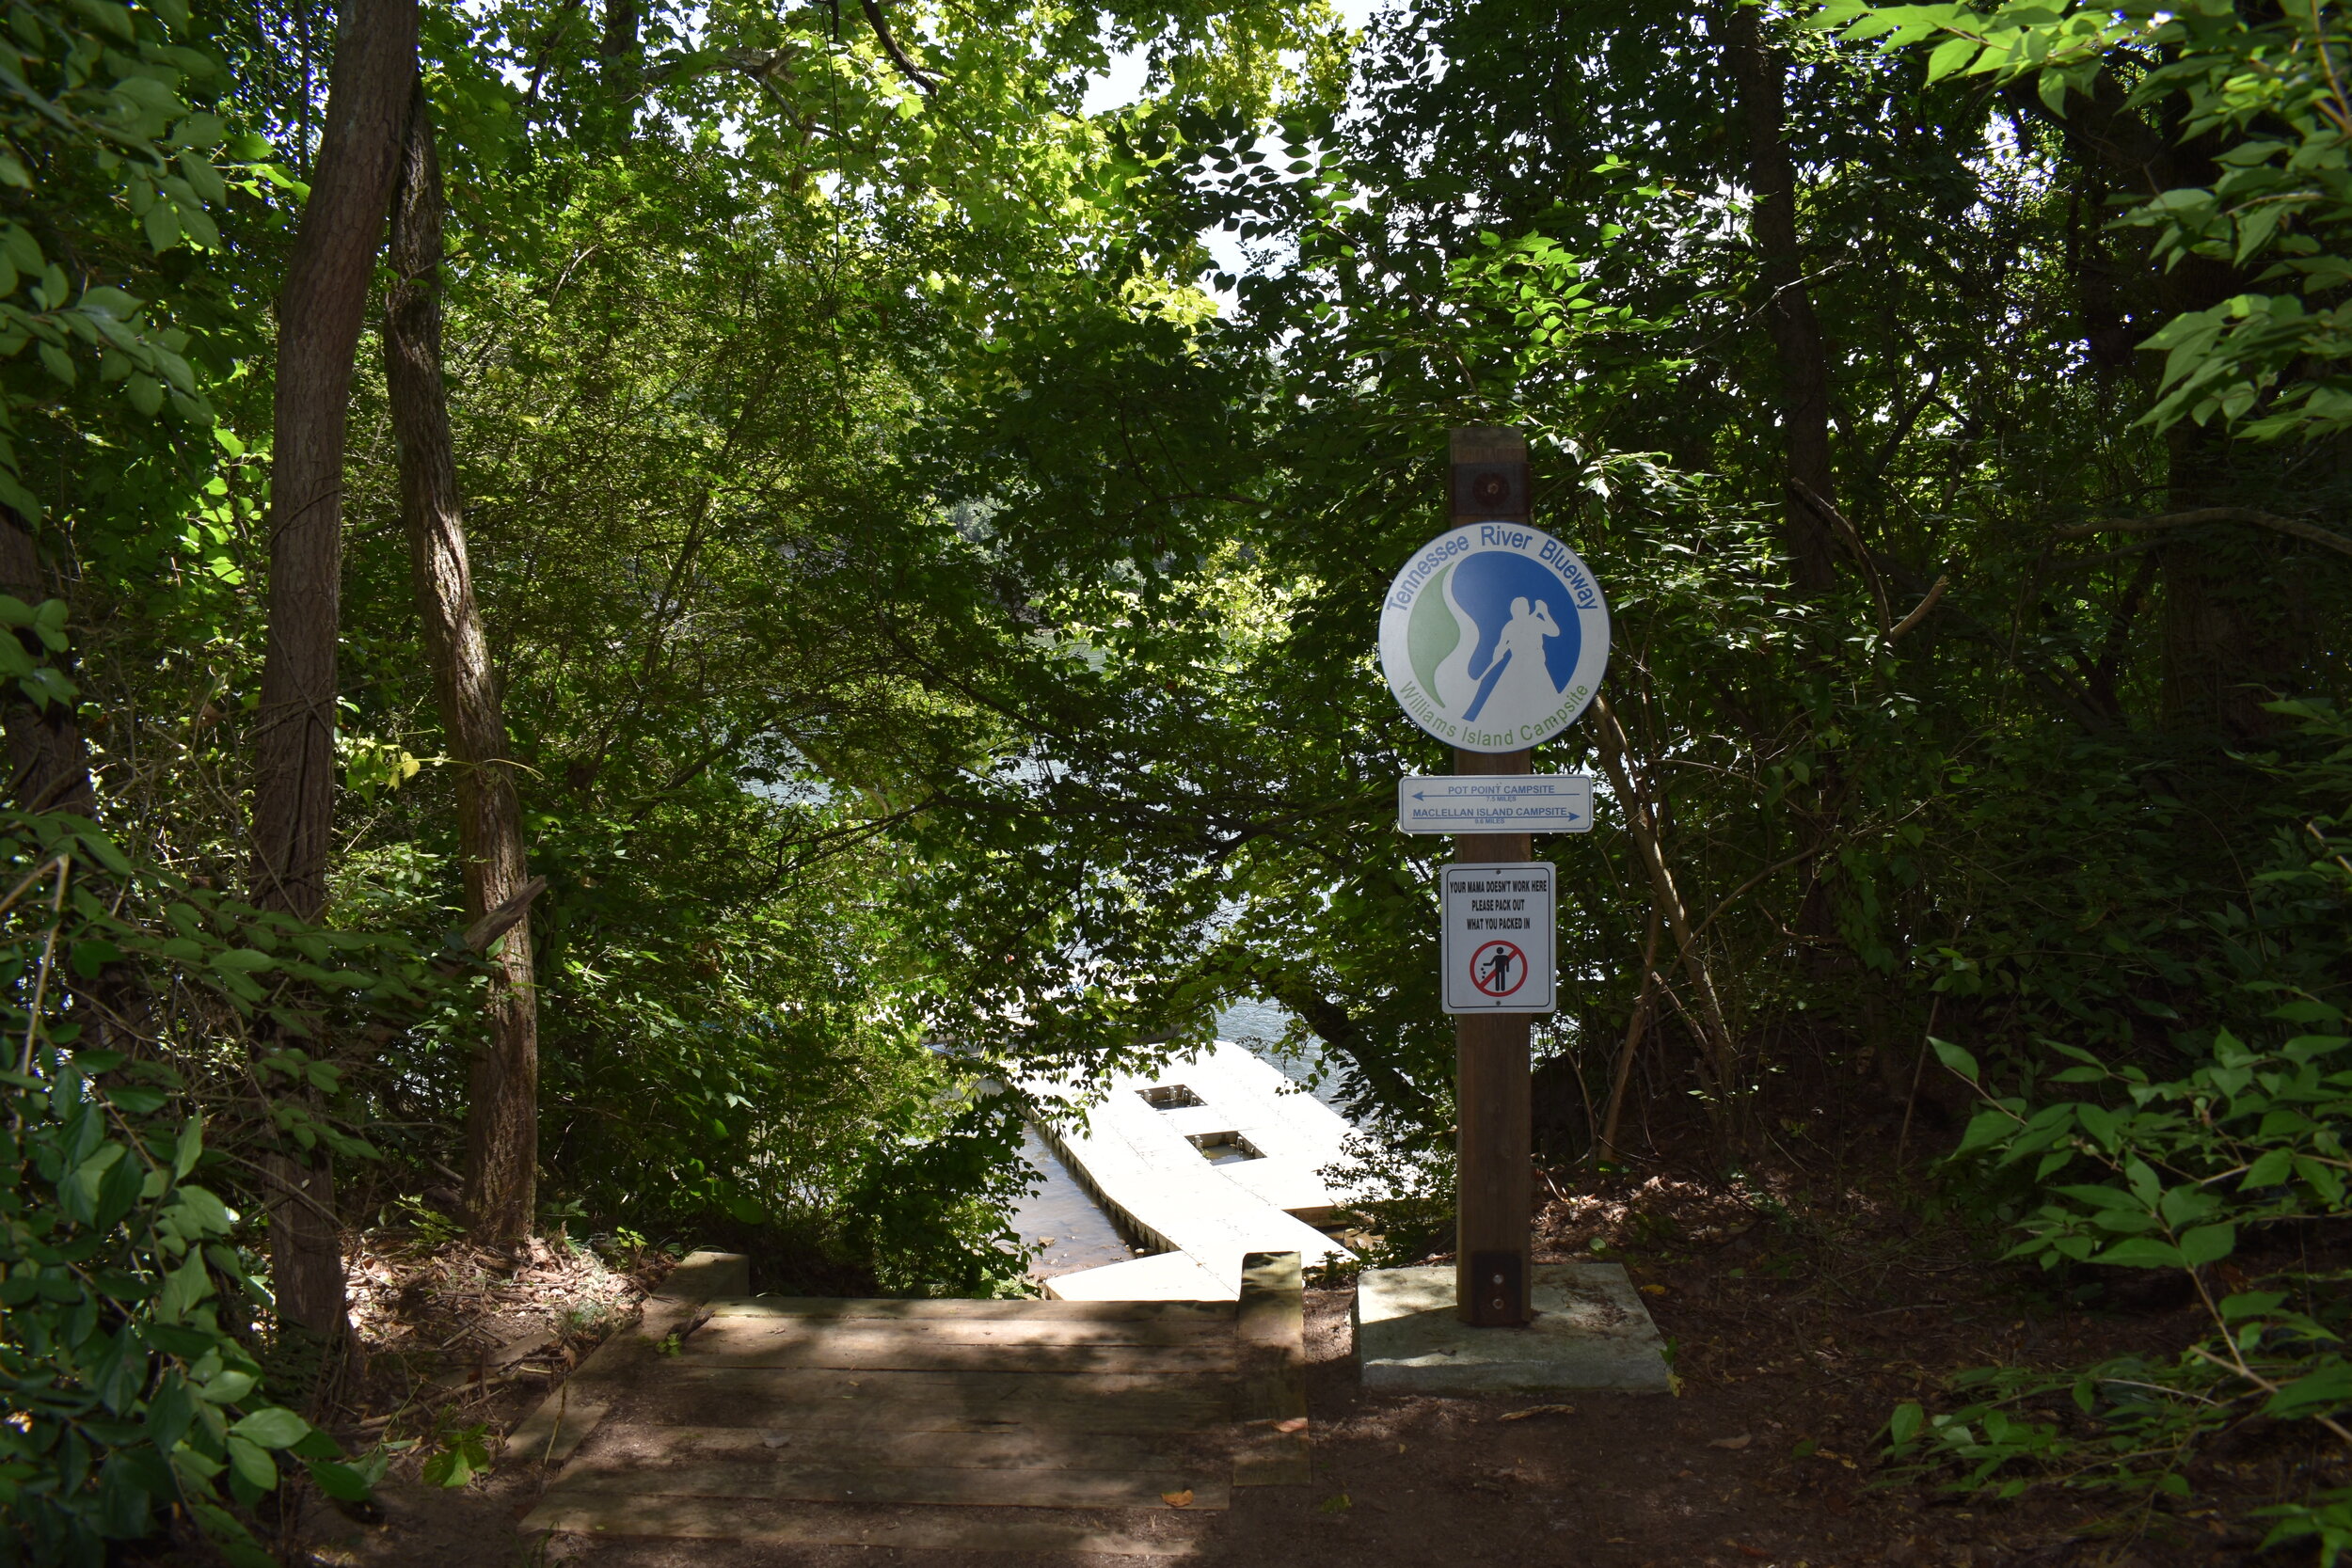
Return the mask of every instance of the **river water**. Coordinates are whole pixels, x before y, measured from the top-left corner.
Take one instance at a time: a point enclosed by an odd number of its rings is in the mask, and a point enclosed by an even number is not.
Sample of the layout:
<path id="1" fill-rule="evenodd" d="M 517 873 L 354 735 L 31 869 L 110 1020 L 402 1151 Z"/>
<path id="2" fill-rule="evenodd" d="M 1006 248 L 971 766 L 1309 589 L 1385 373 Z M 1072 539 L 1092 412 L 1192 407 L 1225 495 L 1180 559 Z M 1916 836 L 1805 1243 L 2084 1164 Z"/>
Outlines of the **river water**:
<path id="1" fill-rule="evenodd" d="M 1042 1248 L 1029 1274 L 1041 1279 L 1124 1260 L 1138 1254 L 1120 1238 L 1105 1213 L 1080 1186 L 1064 1164 L 1031 1130 L 1025 1138 L 1024 1156 L 1045 1176 L 1041 1186 L 1016 1208 L 1012 1219 L 1023 1242 Z M 1276 1050 L 1291 1017 L 1269 1003 L 1245 1000 L 1217 1015 L 1216 1036 L 1244 1046 L 1297 1082 L 1308 1085 L 1313 1077 L 1318 1060 L 1311 1054 L 1289 1056 Z M 1339 1109 L 1331 1085 L 1324 1083 L 1311 1088 L 1318 1098 Z"/>

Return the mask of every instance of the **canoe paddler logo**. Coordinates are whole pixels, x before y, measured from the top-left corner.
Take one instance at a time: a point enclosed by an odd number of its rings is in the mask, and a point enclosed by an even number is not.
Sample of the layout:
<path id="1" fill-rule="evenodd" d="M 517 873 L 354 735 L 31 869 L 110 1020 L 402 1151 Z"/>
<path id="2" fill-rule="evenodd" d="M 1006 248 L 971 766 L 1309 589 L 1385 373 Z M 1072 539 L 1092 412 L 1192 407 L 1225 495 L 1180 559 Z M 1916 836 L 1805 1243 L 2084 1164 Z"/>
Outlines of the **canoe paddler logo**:
<path id="1" fill-rule="evenodd" d="M 1546 533 L 1519 523 L 1468 523 L 1428 543 L 1397 575 L 1384 603 L 1379 641 L 1384 673 L 1405 713 L 1428 734 L 1466 751 L 1499 753 L 1531 747 L 1564 730 L 1590 703 L 1606 665 L 1609 644 L 1608 610 L 1597 582 L 1577 553 Z"/>

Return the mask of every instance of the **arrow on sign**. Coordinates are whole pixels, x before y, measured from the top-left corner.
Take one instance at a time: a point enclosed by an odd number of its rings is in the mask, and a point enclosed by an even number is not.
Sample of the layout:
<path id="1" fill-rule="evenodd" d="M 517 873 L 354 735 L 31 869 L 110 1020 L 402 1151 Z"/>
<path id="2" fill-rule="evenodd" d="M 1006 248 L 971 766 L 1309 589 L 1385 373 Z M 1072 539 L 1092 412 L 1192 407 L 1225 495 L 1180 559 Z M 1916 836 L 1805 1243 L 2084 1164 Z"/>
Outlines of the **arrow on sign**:
<path id="1" fill-rule="evenodd" d="M 1407 832 L 1587 832 L 1592 824 L 1592 780 L 1582 775 L 1460 775 L 1439 778 L 1413 776 L 1399 780 L 1399 827 Z"/>

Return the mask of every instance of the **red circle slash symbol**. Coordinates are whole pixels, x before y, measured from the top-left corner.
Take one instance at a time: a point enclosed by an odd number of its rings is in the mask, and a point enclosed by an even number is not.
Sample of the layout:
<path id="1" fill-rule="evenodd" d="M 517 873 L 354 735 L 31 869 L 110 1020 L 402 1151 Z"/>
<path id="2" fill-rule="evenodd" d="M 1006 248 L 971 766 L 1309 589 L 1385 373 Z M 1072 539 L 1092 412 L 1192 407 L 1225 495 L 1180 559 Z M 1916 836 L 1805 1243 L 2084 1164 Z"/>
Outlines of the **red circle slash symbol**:
<path id="1" fill-rule="evenodd" d="M 1474 987 L 1483 994 L 1492 997 L 1506 997 L 1517 991 L 1528 979 L 1529 966 L 1522 950 L 1509 941 L 1494 940 L 1481 944 L 1470 958 L 1470 976 Z"/>

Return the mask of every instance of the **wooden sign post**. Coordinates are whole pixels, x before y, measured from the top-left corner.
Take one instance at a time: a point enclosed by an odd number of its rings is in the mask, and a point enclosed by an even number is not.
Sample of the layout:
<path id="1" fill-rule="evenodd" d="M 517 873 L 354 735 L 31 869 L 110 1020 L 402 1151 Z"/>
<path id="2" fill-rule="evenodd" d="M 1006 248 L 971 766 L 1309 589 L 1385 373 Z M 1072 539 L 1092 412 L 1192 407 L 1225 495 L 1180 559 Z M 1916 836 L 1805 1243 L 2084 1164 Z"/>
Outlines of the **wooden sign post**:
<path id="1" fill-rule="evenodd" d="M 1456 1313 L 1463 1323 L 1482 1326 L 1523 1325 L 1530 1320 L 1530 1225 L 1533 1187 L 1530 1014 L 1495 1012 L 1457 1016 L 1457 1220 Z M 1452 524 L 1496 520 L 1527 521 L 1531 514 L 1525 438 L 1505 427 L 1464 427 L 1451 432 L 1449 507 Z M 1465 862 L 1526 862 L 1534 858 L 1531 834 L 1462 834 L 1455 839 L 1455 859 Z M 1455 774 L 1527 774 L 1533 766 L 1530 749 L 1496 753 L 1454 750 Z"/>
<path id="2" fill-rule="evenodd" d="M 1470 1326 L 1523 1326 L 1531 1322 L 1531 1017 L 1557 1006 L 1556 867 L 1533 859 L 1532 832 L 1582 832 L 1592 826 L 1591 779 L 1574 775 L 1532 776 L 1532 748 L 1565 731 L 1593 701 L 1606 669 L 1611 638 L 1607 605 L 1598 584 L 1573 547 L 1532 526 L 1526 439 L 1508 427 L 1467 427 L 1451 433 L 1448 530 L 1415 551 L 1393 577 L 1380 611 L 1380 664 L 1391 692 L 1414 725 L 1454 749 L 1454 777 L 1399 781 L 1399 831 L 1454 834 L 1454 860 L 1440 870 L 1440 1006 L 1457 1019 L 1457 1316 Z"/>

